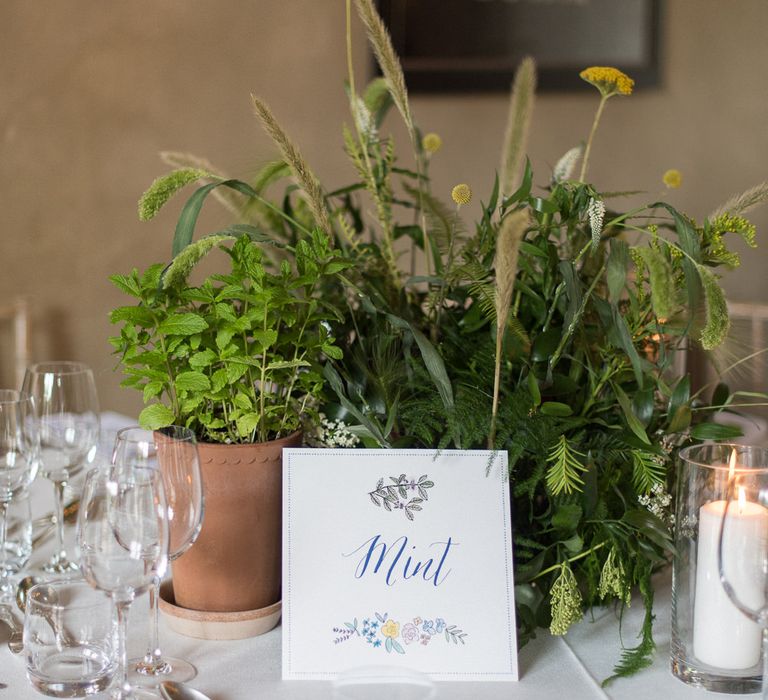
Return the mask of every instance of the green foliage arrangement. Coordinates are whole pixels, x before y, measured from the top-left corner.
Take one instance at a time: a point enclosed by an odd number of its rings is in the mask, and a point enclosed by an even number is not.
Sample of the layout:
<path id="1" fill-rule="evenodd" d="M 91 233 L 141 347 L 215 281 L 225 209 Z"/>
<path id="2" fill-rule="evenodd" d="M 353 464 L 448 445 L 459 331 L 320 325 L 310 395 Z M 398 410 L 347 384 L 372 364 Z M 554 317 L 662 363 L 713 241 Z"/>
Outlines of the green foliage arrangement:
<path id="1" fill-rule="evenodd" d="M 145 402 L 151 402 L 140 414 L 140 424 L 151 429 L 179 423 L 193 429 L 201 441 L 230 443 L 261 442 L 287 435 L 299 429 L 306 414 L 315 414 L 323 384 L 320 363 L 322 357 L 342 358 L 326 320 L 336 311 L 317 297 L 323 279 L 348 266 L 330 246 L 328 237 L 316 230 L 291 249 L 293 265 L 286 258 L 273 272 L 265 267 L 261 248 L 241 229 L 239 235 L 213 234 L 185 247 L 167 268 L 157 263 L 141 274 L 135 268 L 130 275 L 112 275 L 111 280 L 118 288 L 137 300 L 135 305 L 123 306 L 111 312 L 111 322 L 121 324 L 120 335 L 110 339 L 128 375 L 122 385 L 142 390 Z M 215 274 L 195 286 L 187 281 L 194 265 L 214 247 L 229 255 L 231 270 L 226 274 Z"/>
<path id="2" fill-rule="evenodd" d="M 178 378 L 191 370 L 200 386 L 191 405 L 193 420 L 205 426 L 216 419 L 206 406 L 216 373 L 231 368 L 243 380 L 240 421 L 248 429 L 263 386 L 244 371 L 271 365 L 252 365 L 273 340 L 283 344 L 274 361 L 301 384 L 303 395 L 317 396 L 323 381 L 322 411 L 347 425 L 369 447 L 492 448 L 508 451 L 513 508 L 519 633 L 523 643 L 542 627 L 561 635 L 593 604 L 627 605 L 632 591 L 639 591 L 647 613 L 638 646 L 623 650 L 615 674 L 626 675 L 646 666 L 654 649 L 651 572 L 667 563 L 671 547 L 670 489 L 676 448 L 693 440 L 732 439 L 739 431 L 714 421 L 718 412 L 734 408 L 742 399 L 720 384 L 712 395 L 692 391 L 689 377 L 674 374 L 674 357 L 687 342 L 714 349 L 727 335 L 730 320 L 716 270 L 739 264 L 727 241 L 738 235 L 754 246 L 755 229 L 742 215 L 768 197 L 766 184 L 733 198 L 700 223 L 660 200 L 624 212 L 611 204 L 623 194 L 600 191 L 586 180 L 589 153 L 607 100 L 632 93 L 633 80 L 616 69 L 592 67 L 581 74 L 601 96 L 586 143 L 572 148 L 555 166 L 546 187 L 537 190 L 524 152 L 534 104 L 536 72 L 533 60 L 524 61 L 515 78 L 501 164 L 488 201 L 479 205 L 471 230 L 460 216 L 472 199 L 471 188 L 461 183 L 452 190 L 453 207 L 443 203 L 432 190 L 429 172 L 441 143 L 437 134 L 422 135 L 414 122 L 399 61 L 371 0 L 354 0 L 383 75 L 358 93 L 350 58 L 348 88 L 352 124 L 343 128 L 343 142 L 357 179 L 343 188 L 326 192 L 265 103 L 254 97 L 255 112 L 282 155 L 248 183 L 228 179 L 204 160 L 187 154 L 166 154 L 165 159 L 177 168 L 154 187 L 165 199 L 192 180 L 207 181 L 187 202 L 177 229 L 176 262 L 187 254 L 191 234 L 184 215 L 218 185 L 217 195 L 255 239 L 272 242 L 265 256 L 278 271 L 309 244 L 317 271 L 303 293 L 301 308 L 308 321 L 299 354 L 291 351 L 291 337 L 258 335 L 265 300 L 257 303 L 246 327 L 231 335 L 234 361 L 224 356 L 218 333 L 238 320 L 218 318 L 219 296 L 243 310 L 238 286 L 255 274 L 222 278 L 220 288 L 157 287 L 161 270 L 114 280 L 142 304 L 114 312 L 114 321 L 127 321 L 117 345 L 129 369 L 129 382 L 144 389 L 146 399 L 178 388 Z M 149 342 L 178 309 L 187 314 L 189 304 L 203 304 L 206 329 L 173 338 L 174 347 L 159 350 Z M 414 164 L 398 162 L 394 141 L 380 131 L 392 105 L 405 123 Z M 296 291 L 286 272 L 269 278 L 285 298 Z M 281 196 L 269 197 L 270 187 L 289 174 L 294 179 Z M 183 388 L 162 417 L 180 418 L 175 405 L 186 397 Z M 347 0 L 347 44 L 351 57 L 351 0 Z M 216 365 L 194 367 L 200 351 Z M 294 329 L 306 327 L 290 316 L 279 321 Z M 316 360 L 322 350 L 329 359 L 321 370 Z M 330 333 L 318 322 L 325 311 Z M 160 365 L 175 352 L 169 371 Z M 312 367 L 281 364 L 305 361 Z"/>

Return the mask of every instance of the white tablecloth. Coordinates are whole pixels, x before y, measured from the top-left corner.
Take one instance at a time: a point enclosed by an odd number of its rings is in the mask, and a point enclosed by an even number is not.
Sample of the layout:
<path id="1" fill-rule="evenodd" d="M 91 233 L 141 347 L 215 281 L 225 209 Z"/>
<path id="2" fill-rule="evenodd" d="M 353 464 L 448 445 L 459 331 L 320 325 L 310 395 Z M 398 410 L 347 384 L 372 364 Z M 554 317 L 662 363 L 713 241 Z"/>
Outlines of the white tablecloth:
<path id="1" fill-rule="evenodd" d="M 619 621 L 612 610 L 600 609 L 573 628 L 565 638 L 553 638 L 544 630 L 520 652 L 520 683 L 437 683 L 437 698 L 444 700 L 509 700 L 532 700 L 610 698 L 621 700 L 674 700 L 739 697 L 712 693 L 687 686 L 672 676 L 669 670 L 670 616 L 670 573 L 657 576 L 654 632 L 658 650 L 653 666 L 628 679 L 615 680 L 608 688 L 601 688 L 601 681 L 609 676 L 620 653 Z M 190 684 L 217 700 L 253 700 L 257 698 L 295 700 L 325 700 L 333 697 L 331 684 L 324 681 L 281 681 L 281 647 L 282 631 L 280 627 L 260 637 L 237 641 L 201 641 L 176 634 L 161 620 L 161 646 L 165 652 L 191 661 L 199 669 L 198 677 Z M 32 700 L 42 697 L 26 681 L 23 656 L 13 656 L 7 648 L 8 631 L 0 624 L 0 685 L 0 700 Z M 128 652 L 135 656 L 143 654 L 147 631 L 147 597 L 133 604 Z M 621 622 L 625 646 L 635 646 L 643 612 L 640 600 L 635 600 Z M 33 506 L 37 515 L 52 509 L 52 486 L 42 479 L 33 484 Z M 128 420 L 116 414 L 103 414 L 103 454 L 108 453 L 114 431 Z M 33 555 L 32 566 L 38 566 L 51 554 L 51 542 Z"/>

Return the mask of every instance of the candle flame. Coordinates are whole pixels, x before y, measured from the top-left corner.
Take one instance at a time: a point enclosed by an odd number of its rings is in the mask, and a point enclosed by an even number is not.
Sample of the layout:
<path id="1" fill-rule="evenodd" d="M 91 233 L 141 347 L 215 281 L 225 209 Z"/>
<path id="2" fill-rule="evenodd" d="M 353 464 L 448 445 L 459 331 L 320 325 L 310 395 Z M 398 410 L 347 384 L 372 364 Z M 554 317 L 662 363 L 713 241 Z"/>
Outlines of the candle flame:
<path id="1" fill-rule="evenodd" d="M 744 487 L 740 485 L 738 492 L 738 498 L 739 514 L 742 514 L 746 505 L 746 495 Z"/>

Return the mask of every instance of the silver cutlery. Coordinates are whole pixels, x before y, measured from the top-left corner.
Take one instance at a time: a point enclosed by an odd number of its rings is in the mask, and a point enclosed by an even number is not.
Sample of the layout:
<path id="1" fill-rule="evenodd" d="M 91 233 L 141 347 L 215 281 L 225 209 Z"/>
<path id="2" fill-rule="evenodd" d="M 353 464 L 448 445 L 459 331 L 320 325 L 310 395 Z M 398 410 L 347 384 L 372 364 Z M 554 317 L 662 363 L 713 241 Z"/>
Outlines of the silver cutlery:
<path id="1" fill-rule="evenodd" d="M 11 632 L 11 636 L 8 642 L 8 647 L 13 654 L 19 654 L 23 649 L 23 627 L 15 618 L 9 606 L 5 605 L 0 605 L 0 621 L 6 624 L 9 628 Z"/>
<path id="2" fill-rule="evenodd" d="M 159 687 L 161 696 L 166 700 L 210 700 L 209 696 L 184 684 L 170 681 L 162 681 Z"/>

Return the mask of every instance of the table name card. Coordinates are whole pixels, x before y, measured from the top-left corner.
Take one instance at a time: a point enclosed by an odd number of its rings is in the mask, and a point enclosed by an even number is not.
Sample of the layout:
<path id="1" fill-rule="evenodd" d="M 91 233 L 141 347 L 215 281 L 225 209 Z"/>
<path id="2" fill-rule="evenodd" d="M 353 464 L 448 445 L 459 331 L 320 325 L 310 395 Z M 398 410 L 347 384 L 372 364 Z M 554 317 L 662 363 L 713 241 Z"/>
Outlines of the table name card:
<path id="1" fill-rule="evenodd" d="M 283 679 L 330 679 L 351 668 L 372 666 L 417 669 L 437 680 L 514 681 L 518 677 L 513 586 L 512 538 L 506 452 L 481 451 L 284 449 L 283 458 Z"/>

